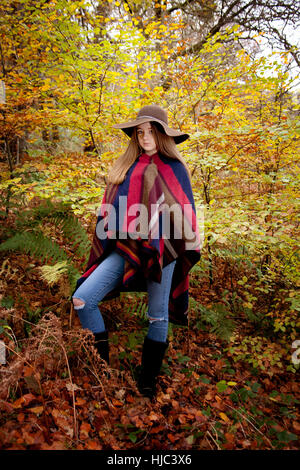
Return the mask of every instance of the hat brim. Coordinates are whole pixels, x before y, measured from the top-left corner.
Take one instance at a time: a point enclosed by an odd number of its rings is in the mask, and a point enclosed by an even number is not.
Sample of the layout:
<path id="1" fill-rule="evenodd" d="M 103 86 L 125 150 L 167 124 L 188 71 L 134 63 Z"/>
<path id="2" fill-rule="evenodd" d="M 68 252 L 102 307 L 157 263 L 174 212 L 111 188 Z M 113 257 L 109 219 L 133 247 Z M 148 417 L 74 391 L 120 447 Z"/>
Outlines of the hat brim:
<path id="1" fill-rule="evenodd" d="M 182 143 L 189 138 L 189 134 L 183 133 L 179 131 L 172 129 L 166 125 L 166 123 L 156 118 L 148 116 L 144 116 L 136 119 L 136 120 L 124 123 L 113 125 L 114 128 L 123 130 L 129 137 L 131 137 L 134 127 L 147 122 L 156 122 L 162 126 L 165 132 L 168 136 L 173 137 L 176 144 Z"/>

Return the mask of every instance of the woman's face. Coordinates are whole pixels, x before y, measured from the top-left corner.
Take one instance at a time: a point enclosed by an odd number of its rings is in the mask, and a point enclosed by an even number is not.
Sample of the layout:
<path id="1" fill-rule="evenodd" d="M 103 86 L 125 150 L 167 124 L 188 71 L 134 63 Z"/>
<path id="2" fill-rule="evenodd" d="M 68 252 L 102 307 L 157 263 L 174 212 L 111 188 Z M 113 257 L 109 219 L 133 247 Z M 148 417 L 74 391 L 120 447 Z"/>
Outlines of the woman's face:
<path id="1" fill-rule="evenodd" d="M 145 152 L 146 153 L 151 156 L 157 152 L 157 147 L 152 129 L 150 122 L 147 122 L 137 126 L 137 134 L 138 142 L 140 146 Z"/>

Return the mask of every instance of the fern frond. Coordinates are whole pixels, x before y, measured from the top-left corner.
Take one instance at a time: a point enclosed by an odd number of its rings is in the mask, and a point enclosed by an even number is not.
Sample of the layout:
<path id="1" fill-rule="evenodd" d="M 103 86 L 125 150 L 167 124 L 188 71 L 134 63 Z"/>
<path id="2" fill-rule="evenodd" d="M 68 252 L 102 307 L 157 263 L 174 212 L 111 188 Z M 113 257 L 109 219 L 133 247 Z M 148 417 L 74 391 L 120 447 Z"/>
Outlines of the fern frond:
<path id="1" fill-rule="evenodd" d="M 38 258 L 43 262 L 47 260 L 51 259 L 55 262 L 67 260 L 67 254 L 59 245 L 43 235 L 41 232 L 25 232 L 21 233 L 18 233 L 1 244 L 0 245 L 0 251 L 20 251 Z"/>
<path id="2" fill-rule="evenodd" d="M 89 255 L 91 245 L 86 231 L 81 223 L 66 204 L 59 202 L 54 203 L 49 200 L 47 200 L 30 210 L 20 212 L 16 220 L 16 226 L 19 231 L 27 227 L 33 228 L 46 221 L 48 221 L 61 230 L 66 241 L 71 244 L 72 249 L 76 249 L 76 250 L 80 257 L 87 256 Z"/>
<path id="3" fill-rule="evenodd" d="M 131 315 L 135 315 L 142 319 L 143 320 L 147 320 L 147 315 L 148 305 L 145 299 L 145 297 L 144 293 L 136 292 L 134 293 L 133 293 L 136 300 L 134 303 L 130 303 L 128 307 L 127 306 L 126 314 Z M 126 297 L 126 292 L 125 295 Z"/>
<path id="4" fill-rule="evenodd" d="M 40 270 L 42 279 L 46 281 L 50 286 L 58 282 L 63 275 L 68 272 L 68 265 L 67 261 L 62 261 L 52 265 L 45 265 L 40 267 L 39 270 Z"/>
<path id="5" fill-rule="evenodd" d="M 212 328 L 212 332 L 216 334 L 217 336 L 226 341 L 230 341 L 230 339 L 232 336 L 235 330 L 236 326 L 235 322 L 231 319 L 222 317 L 224 318 L 219 318 L 216 322 L 216 323 Z"/>
<path id="6" fill-rule="evenodd" d="M 89 254 L 91 245 L 86 231 L 78 219 L 72 214 L 63 214 L 58 212 L 49 216 L 49 221 L 51 222 L 61 230 L 62 230 L 64 237 L 71 245 L 78 252 L 79 256 L 88 256 Z"/>
<path id="7" fill-rule="evenodd" d="M 68 275 L 71 286 L 75 286 L 76 280 L 80 277 L 80 273 L 70 261 L 67 254 L 57 243 L 46 237 L 40 232 L 26 232 L 22 233 L 18 233 L 1 244 L 0 245 L 0 251 L 20 251 L 37 258 L 42 262 L 51 260 L 54 263 L 56 263 L 64 261 L 68 269 Z"/>
<path id="8" fill-rule="evenodd" d="M 234 320 L 230 317 L 232 316 L 231 312 L 227 310 L 225 306 L 221 303 L 213 305 L 212 309 L 209 309 L 200 304 L 193 299 L 190 300 L 193 300 L 192 307 L 197 311 L 200 316 L 200 320 L 205 323 L 211 325 L 211 331 L 219 337 L 224 340 L 229 341 L 233 334 L 236 328 L 236 324 Z"/>

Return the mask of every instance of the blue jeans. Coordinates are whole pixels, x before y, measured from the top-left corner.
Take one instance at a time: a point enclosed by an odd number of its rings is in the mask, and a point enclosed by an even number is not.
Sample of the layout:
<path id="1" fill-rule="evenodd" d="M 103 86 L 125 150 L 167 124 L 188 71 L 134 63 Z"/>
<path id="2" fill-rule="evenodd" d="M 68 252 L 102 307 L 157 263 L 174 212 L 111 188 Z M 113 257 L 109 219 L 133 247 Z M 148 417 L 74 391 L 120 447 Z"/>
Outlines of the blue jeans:
<path id="1" fill-rule="evenodd" d="M 114 251 L 106 258 L 99 265 L 79 287 L 74 293 L 72 297 L 81 300 L 84 304 L 74 307 L 78 314 L 81 323 L 83 327 L 89 329 L 94 333 L 102 332 L 106 330 L 102 315 L 98 307 L 98 303 L 113 289 L 117 287 L 122 281 L 125 261 L 123 257 Z M 166 342 L 168 331 L 168 307 L 171 284 L 174 268 L 177 260 L 175 260 L 163 269 L 161 283 L 147 280 L 149 326 L 147 336 L 154 341 Z"/>

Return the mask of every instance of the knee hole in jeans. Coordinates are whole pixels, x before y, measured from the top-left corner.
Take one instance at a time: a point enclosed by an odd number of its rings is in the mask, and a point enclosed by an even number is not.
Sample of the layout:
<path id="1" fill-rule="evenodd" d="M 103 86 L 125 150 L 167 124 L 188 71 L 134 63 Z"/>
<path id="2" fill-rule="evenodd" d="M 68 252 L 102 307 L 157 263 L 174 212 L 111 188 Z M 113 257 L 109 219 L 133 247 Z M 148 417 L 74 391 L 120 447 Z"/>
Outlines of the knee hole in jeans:
<path id="1" fill-rule="evenodd" d="M 85 303 L 86 302 L 81 299 L 74 297 L 72 298 L 73 304 L 75 309 L 78 310 L 84 308 L 85 304 Z"/>
<path id="2" fill-rule="evenodd" d="M 151 323 L 159 321 L 164 321 L 164 317 L 156 318 L 155 318 L 148 316 L 149 322 Z"/>

